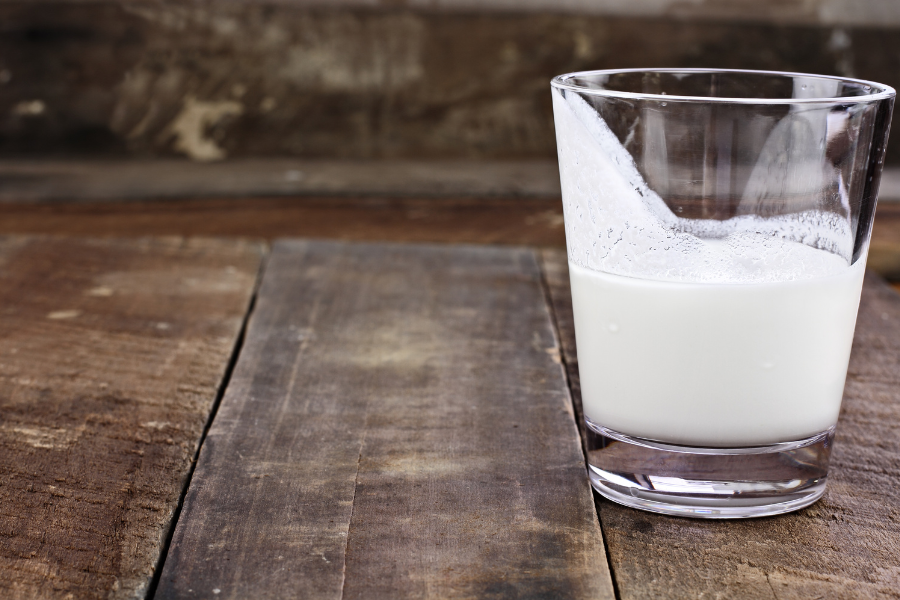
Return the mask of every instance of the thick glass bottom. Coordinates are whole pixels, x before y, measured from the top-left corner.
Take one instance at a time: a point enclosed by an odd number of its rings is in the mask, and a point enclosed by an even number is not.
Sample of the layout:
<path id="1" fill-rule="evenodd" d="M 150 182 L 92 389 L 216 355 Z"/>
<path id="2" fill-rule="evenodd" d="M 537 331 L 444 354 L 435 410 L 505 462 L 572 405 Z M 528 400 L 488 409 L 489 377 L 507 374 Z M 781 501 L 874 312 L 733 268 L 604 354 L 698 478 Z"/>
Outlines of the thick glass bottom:
<path id="1" fill-rule="evenodd" d="M 712 519 L 748 518 L 780 514 L 800 509 L 813 503 L 824 494 L 834 433 L 833 427 L 814 436 L 798 441 L 755 447 L 727 448 L 700 448 L 660 443 L 622 434 L 603 427 L 586 419 L 589 475 L 592 485 L 602 496 L 626 506 L 670 515 Z"/>

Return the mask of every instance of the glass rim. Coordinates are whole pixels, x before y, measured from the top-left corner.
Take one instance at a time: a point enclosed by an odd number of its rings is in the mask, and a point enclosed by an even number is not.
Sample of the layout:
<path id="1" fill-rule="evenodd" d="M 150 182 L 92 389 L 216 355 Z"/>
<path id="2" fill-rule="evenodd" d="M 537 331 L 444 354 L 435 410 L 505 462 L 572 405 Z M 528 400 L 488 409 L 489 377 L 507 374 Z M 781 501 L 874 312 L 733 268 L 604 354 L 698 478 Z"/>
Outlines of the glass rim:
<path id="1" fill-rule="evenodd" d="M 703 103 L 723 103 L 757 105 L 816 104 L 845 104 L 866 103 L 893 98 L 896 94 L 894 88 L 877 82 L 855 78 L 795 72 L 756 70 L 700 68 L 628 68 L 581 71 L 558 75 L 551 80 L 551 87 L 590 95 L 614 98 L 658 100 L 664 102 L 673 101 Z M 786 77 L 805 77 L 851 83 L 869 87 L 878 91 L 860 96 L 803 98 L 752 98 L 730 97 L 690 96 L 629 92 L 591 88 L 573 83 L 568 80 L 580 76 L 613 75 L 626 73 L 646 73 L 735 74 L 770 75 Z"/>

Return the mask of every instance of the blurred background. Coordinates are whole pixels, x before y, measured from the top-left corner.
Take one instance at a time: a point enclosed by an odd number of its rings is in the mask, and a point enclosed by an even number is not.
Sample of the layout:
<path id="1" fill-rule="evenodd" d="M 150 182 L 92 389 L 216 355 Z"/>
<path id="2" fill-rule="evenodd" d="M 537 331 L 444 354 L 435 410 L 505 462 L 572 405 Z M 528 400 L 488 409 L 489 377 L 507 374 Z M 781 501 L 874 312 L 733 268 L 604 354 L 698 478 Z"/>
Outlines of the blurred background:
<path id="1" fill-rule="evenodd" d="M 93 1 L 1 0 L 0 17 L 0 231 L 21 233 L 243 235 L 269 238 L 284 235 L 411 241 L 564 244 L 548 80 L 554 75 L 575 70 L 635 67 L 718 67 L 799 71 L 867 78 L 897 87 L 900 82 L 900 2 L 893 0 L 349 0 Z M 900 203 L 900 142 L 890 145 L 870 263 L 886 274 L 900 278 Z"/>

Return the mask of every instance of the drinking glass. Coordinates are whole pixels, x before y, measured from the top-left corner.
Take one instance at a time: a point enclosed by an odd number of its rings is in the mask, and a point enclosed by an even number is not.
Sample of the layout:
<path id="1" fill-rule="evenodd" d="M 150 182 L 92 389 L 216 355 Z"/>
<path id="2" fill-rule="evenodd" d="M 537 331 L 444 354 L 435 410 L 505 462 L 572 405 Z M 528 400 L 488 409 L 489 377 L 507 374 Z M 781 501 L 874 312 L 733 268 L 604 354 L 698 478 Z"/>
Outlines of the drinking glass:
<path id="1" fill-rule="evenodd" d="M 552 90 L 590 479 L 597 492 L 615 502 L 660 513 L 709 518 L 738 518 L 778 514 L 810 505 L 824 493 L 830 454 L 842 398 L 895 93 L 892 88 L 875 82 L 807 74 L 705 69 L 597 70 L 554 77 Z"/>

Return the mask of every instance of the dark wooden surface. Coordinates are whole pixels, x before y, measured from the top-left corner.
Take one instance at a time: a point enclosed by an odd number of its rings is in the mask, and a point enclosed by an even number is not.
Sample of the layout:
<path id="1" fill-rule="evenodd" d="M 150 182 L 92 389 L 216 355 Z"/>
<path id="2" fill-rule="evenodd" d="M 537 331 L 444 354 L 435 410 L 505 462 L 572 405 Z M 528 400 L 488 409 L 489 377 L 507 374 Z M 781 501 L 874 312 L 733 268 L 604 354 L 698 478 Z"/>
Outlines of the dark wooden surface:
<path id="1" fill-rule="evenodd" d="M 885 598 L 900 598 L 900 341 L 900 296 L 880 279 L 869 274 L 865 282 L 842 412 L 839 420 L 827 492 L 817 504 L 793 514 L 740 522 L 713 522 L 667 517 L 626 508 L 598 498 L 598 508 L 616 585 L 622 599 L 771 598 L 778 600 Z M 565 253 L 547 250 L 542 256 L 560 331 L 564 360 L 570 370 L 577 365 Z"/>
<path id="2" fill-rule="evenodd" d="M 867 266 L 871 269 L 898 284 L 900 283 L 900 203 L 880 203 L 877 208 Z M 900 285 L 896 287 L 900 291 Z"/>
<path id="3" fill-rule="evenodd" d="M 176 200 L 110 203 L 44 203 L 38 204 L 0 203 L 0 233 L 29 233 L 100 236 L 172 235 L 239 236 L 269 239 L 284 237 L 304 237 L 362 241 L 383 241 L 536 245 L 565 247 L 561 200 L 556 198 L 426 198 L 294 197 L 275 198 Z"/>
<path id="4" fill-rule="evenodd" d="M 219 598 L 613 598 L 613 592 L 554 331 L 535 254 L 528 249 L 352 244 L 296 241 L 275 244 L 241 355 L 201 454 L 158 588 L 158 598 L 214 597 Z"/>
<path id="5" fill-rule="evenodd" d="M 540 260 L 543 277 L 548 290 L 548 303 L 554 319 L 561 351 L 560 357 L 566 372 L 572 398 L 576 421 L 579 431 L 583 449 L 586 458 L 588 449 L 585 443 L 586 439 L 577 356 L 577 352 L 574 333 L 574 321 L 566 251 L 558 249 L 545 248 L 540 251 Z"/>
<path id="6" fill-rule="evenodd" d="M 0 158 L 0 203 L 85 202 L 98 203 L 103 202 L 118 203 L 138 200 L 288 197 L 292 198 L 317 197 L 373 198 L 516 199 L 520 198 L 559 199 L 561 192 L 557 158 L 526 160 L 440 160 L 428 159 L 406 160 L 366 160 L 277 158 L 235 159 L 206 163 L 180 159 L 22 159 Z M 878 195 L 881 205 L 900 203 L 900 167 L 886 167 L 882 174 Z"/>
<path id="7" fill-rule="evenodd" d="M 588 69 L 639 67 L 725 67 L 852 75 L 900 87 L 899 17 L 891 0 L 708 0 L 639 2 L 592 0 L 528 2 L 313 0 L 195 3 L 118 0 L 6 0 L 0 4 L 0 115 L 0 154 L 135 157 L 185 155 L 202 161 L 222 157 L 437 158 L 555 158 L 549 79 L 557 74 Z M 888 163 L 900 162 L 900 143 L 889 146 Z"/>
<path id="8" fill-rule="evenodd" d="M 130 160 L 50 160 L 0 159 L 0 203 L 62 201 L 90 202 L 171 199 L 353 196 L 358 197 L 431 198 L 543 198 L 560 198 L 560 184 L 557 159 L 500 161 L 496 160 L 306 160 L 290 158 L 237 159 L 208 163 L 180 159 Z M 900 199 L 900 169 L 887 169 L 882 180 L 881 197 Z"/>
<path id="9" fill-rule="evenodd" d="M 97 240 L 0 237 L 0 598 L 141 598 L 146 593 L 185 484 L 186 477 L 240 331 L 254 287 L 262 256 L 261 246 L 237 241 L 165 239 Z"/>
<path id="10" fill-rule="evenodd" d="M 268 270 L 247 343 L 203 451 L 159 589 L 158 597 L 522 597 L 538 591 L 549 597 L 613 597 L 602 539 L 586 484 L 560 357 L 579 412 L 580 402 L 565 253 L 558 249 L 388 245 L 280 242 Z M 248 303 L 261 257 L 260 247 L 239 240 L 4 238 L 0 248 L 0 597 L 139 598 L 146 592 Z M 875 277 L 866 280 L 828 492 L 822 502 L 793 515 L 736 523 L 714 523 L 662 517 L 596 501 L 620 598 L 896 598 L 900 589 L 900 470 L 900 297 Z M 476 228 L 435 216 L 426 232 L 404 231 L 405 216 L 385 224 L 378 235 L 418 236 L 523 235 L 483 217 Z M 372 236 L 371 222 L 351 234 Z M 336 216 L 324 220 L 346 235 Z"/>
<path id="11" fill-rule="evenodd" d="M 180 235 L 185 236 L 240 236 L 267 239 L 282 237 L 330 238 L 351 241 L 385 241 L 529 245 L 562 248 L 565 243 L 561 200 L 556 198 L 435 198 L 293 197 L 289 198 L 205 199 L 126 202 L 42 203 L 0 203 L 0 233 L 102 236 Z M 869 266 L 889 279 L 900 281 L 900 203 L 882 202 L 877 209 L 869 258 Z"/>

